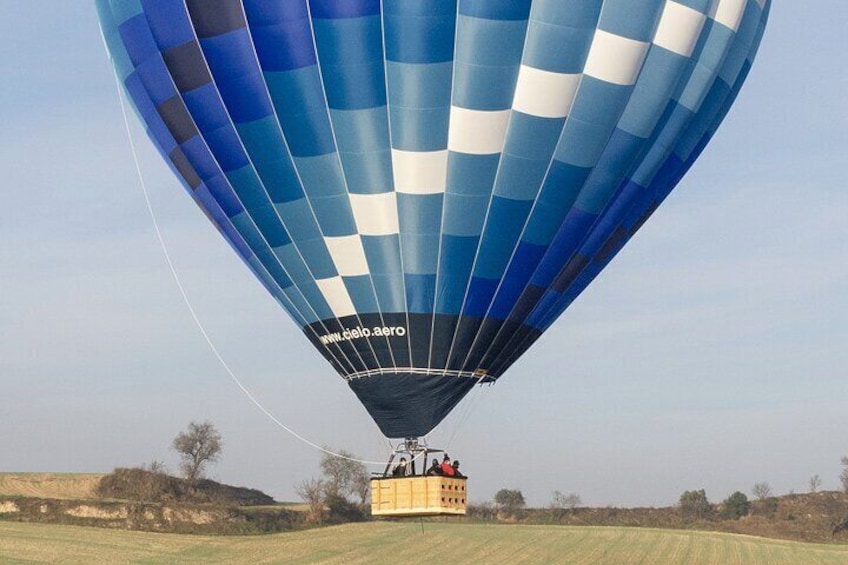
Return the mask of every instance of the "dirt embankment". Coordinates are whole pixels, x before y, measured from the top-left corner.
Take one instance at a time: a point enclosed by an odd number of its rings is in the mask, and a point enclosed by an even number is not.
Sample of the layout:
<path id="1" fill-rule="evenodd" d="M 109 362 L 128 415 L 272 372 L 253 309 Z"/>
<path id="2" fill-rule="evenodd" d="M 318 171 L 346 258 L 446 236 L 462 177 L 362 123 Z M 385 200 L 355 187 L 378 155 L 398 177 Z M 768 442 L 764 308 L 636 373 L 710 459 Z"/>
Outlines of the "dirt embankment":
<path id="1" fill-rule="evenodd" d="M 304 522 L 304 514 L 281 506 L 246 508 L 204 505 L 141 503 L 118 501 L 94 500 L 65 500 L 30 497 L 0 497 L 0 520 L 89 526 L 120 529 L 163 532 L 205 534 L 247 534 L 280 532 L 301 528 Z"/>

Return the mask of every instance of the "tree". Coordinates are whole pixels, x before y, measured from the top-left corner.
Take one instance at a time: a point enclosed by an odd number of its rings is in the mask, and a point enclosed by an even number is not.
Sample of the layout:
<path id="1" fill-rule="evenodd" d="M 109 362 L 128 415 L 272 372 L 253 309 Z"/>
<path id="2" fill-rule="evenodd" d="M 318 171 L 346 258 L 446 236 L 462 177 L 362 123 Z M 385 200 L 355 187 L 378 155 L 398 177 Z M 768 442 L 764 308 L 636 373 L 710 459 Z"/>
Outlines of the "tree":
<path id="1" fill-rule="evenodd" d="M 817 474 L 812 476 L 809 480 L 809 489 L 811 493 L 816 493 L 821 486 L 821 477 Z"/>
<path id="2" fill-rule="evenodd" d="M 195 486 L 198 480 L 203 477 L 204 468 L 209 464 L 219 460 L 223 447 L 222 439 L 220 434 L 211 422 L 207 421 L 200 423 L 192 421 L 185 431 L 179 433 L 172 442 L 172 448 L 179 453 L 182 460 L 180 467 L 186 480 L 191 487 Z"/>
<path id="3" fill-rule="evenodd" d="M 368 472 L 364 464 L 357 460 L 354 455 L 344 450 L 337 451 L 338 456 L 329 454 L 330 448 L 322 456 L 320 465 L 324 479 L 325 490 L 328 495 L 346 498 L 355 497 L 359 504 L 365 504 L 368 495 L 370 483 Z"/>
<path id="4" fill-rule="evenodd" d="M 766 482 L 757 482 L 752 488 L 752 493 L 758 500 L 762 501 L 771 497 L 772 497 L 773 493 L 771 486 Z"/>
<path id="5" fill-rule="evenodd" d="M 737 491 L 732 494 L 723 502 L 721 516 L 726 519 L 738 520 L 749 513 L 750 504 L 746 494 Z"/>
<path id="6" fill-rule="evenodd" d="M 680 496 L 679 505 L 681 512 L 685 518 L 707 518 L 712 512 L 712 506 L 708 500 L 704 490 L 702 489 L 695 491 L 686 491 Z"/>
<path id="7" fill-rule="evenodd" d="M 848 456 L 844 456 L 841 460 L 841 464 L 846 467 L 844 468 L 840 476 L 840 479 L 842 483 L 844 491 L 848 494 Z"/>
<path id="8" fill-rule="evenodd" d="M 526 503 L 521 491 L 517 489 L 501 489 L 495 494 L 494 501 L 500 509 L 512 514 L 524 507 Z"/>
<path id="9" fill-rule="evenodd" d="M 309 507 L 308 521 L 320 524 L 323 522 L 325 513 L 326 490 L 324 480 L 311 478 L 313 479 L 306 480 L 295 486 L 295 491 L 300 497 Z"/>
<path id="10" fill-rule="evenodd" d="M 560 491 L 553 491 L 550 508 L 560 510 L 569 509 L 573 509 L 581 505 L 582 503 L 580 496 L 575 493 L 564 494 Z"/>

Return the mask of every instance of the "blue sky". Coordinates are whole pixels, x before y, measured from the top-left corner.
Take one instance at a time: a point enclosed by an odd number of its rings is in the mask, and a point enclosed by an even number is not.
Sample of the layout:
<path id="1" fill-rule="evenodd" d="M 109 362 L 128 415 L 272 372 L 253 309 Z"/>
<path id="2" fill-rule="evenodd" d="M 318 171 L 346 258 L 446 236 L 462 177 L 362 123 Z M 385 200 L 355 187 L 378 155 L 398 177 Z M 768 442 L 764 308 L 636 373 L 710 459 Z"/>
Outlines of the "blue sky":
<path id="1" fill-rule="evenodd" d="M 546 504 L 552 491 L 576 492 L 590 505 L 662 505 L 674 503 L 683 490 L 704 488 L 713 501 L 766 480 L 778 492 L 806 490 L 809 477 L 819 473 L 826 488 L 838 488 L 839 457 L 848 454 L 848 322 L 848 196 L 843 175 L 848 163 L 848 75 L 845 70 L 847 3 L 825 0 L 812 4 L 777 0 L 756 66 L 734 110 L 698 164 L 644 229 L 532 350 L 494 387 L 473 393 L 431 437 L 431 444 L 449 447 L 473 476 L 471 500 L 488 499 L 500 487 L 521 488 L 531 504 Z M 183 304 L 154 233 L 132 161 L 111 70 L 99 36 L 93 5 L 82 0 L 29 2 L 0 1 L 0 77 L 0 164 L 3 204 L 0 208 L 0 471 L 102 472 L 159 458 L 176 469 L 169 441 L 191 419 L 212 419 L 223 433 L 226 453 L 211 475 L 227 482 L 260 488 L 282 499 L 293 499 L 295 483 L 318 473 L 319 454 L 279 429 L 242 395 L 209 350 Z M 134 123 L 133 130 L 150 195 L 178 271 L 207 331 L 241 380 L 274 415 L 316 443 L 345 448 L 373 460 L 386 456 L 378 430 L 349 390 L 251 276 L 185 195 Z"/>

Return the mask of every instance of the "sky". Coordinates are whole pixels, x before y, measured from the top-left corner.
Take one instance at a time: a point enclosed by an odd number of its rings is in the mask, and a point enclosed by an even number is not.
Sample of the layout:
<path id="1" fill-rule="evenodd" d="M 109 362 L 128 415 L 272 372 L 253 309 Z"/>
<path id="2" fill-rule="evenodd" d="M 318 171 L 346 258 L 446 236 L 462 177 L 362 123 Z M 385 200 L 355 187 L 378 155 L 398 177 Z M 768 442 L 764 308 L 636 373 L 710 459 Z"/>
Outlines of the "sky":
<path id="1" fill-rule="evenodd" d="M 848 454 L 848 199 L 844 174 L 848 159 L 848 75 L 845 71 L 847 2 L 828 0 L 811 3 L 776 0 L 758 60 L 734 109 L 696 166 L 630 244 L 532 349 L 494 386 L 474 391 L 428 439 L 431 446 L 448 448 L 470 475 L 470 501 L 489 500 L 499 488 L 520 488 L 531 505 L 547 505 L 554 490 L 577 493 L 588 506 L 660 506 L 674 504 L 684 490 L 704 488 L 713 502 L 765 480 L 778 493 L 807 491 L 810 477 L 820 475 L 825 490 L 839 488 L 840 457 Z M 93 3 L 81 0 L 0 0 L 0 463 L 0 472 L 98 472 L 160 460 L 176 471 L 179 458 L 168 446 L 190 420 L 212 420 L 224 437 L 223 459 L 209 470 L 213 479 L 263 490 L 281 500 L 295 500 L 294 485 L 319 473 L 320 452 L 280 428 L 242 393 L 211 350 L 189 314 L 159 244 L 134 165 L 112 72 L 100 37 Z M 346 449 L 368 460 L 385 460 L 386 442 L 352 393 L 254 279 L 185 194 L 133 120 L 131 129 L 149 196 L 177 272 L 202 325 L 235 375 L 270 414 L 314 444 Z"/>

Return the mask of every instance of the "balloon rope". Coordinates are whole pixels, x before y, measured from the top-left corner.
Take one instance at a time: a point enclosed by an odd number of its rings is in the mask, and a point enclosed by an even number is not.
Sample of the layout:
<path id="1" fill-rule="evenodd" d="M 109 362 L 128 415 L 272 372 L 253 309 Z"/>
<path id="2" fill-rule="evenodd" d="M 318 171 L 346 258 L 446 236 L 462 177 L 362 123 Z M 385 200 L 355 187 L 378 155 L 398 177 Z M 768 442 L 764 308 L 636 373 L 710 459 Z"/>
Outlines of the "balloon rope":
<path id="1" fill-rule="evenodd" d="M 386 461 L 374 461 L 364 460 L 334 452 L 311 441 L 280 421 L 267 409 L 256 398 L 243 384 L 227 363 L 210 337 L 196 313 L 176 270 L 159 225 L 158 219 L 153 209 L 139 159 L 136 146 L 133 139 L 122 88 L 116 73 L 115 75 L 118 96 L 128 140 L 134 161 L 139 182 L 148 212 L 153 224 L 156 235 L 168 266 L 186 307 L 205 341 L 225 371 L 240 390 L 264 415 L 279 427 L 303 443 L 327 455 L 368 465 L 384 465 Z"/>
<path id="2" fill-rule="evenodd" d="M 465 403 L 461 412 L 446 443 L 445 449 L 448 450 L 452 443 L 460 428 L 465 422 L 473 410 L 479 403 L 488 390 L 495 383 L 489 383 L 480 394 L 476 394 Z M 482 381 L 487 375 L 483 374 L 474 385 L 476 386 L 480 385 Z"/>

